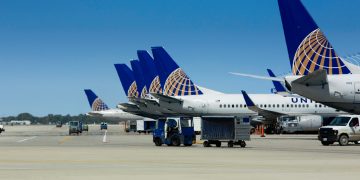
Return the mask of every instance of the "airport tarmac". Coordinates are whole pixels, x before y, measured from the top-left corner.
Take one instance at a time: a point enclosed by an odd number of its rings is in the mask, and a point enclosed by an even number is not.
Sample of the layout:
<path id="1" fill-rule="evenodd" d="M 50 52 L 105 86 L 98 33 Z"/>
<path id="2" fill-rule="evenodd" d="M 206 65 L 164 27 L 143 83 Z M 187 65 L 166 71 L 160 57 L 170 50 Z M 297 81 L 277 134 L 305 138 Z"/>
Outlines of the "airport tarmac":
<path id="1" fill-rule="evenodd" d="M 316 139 L 316 135 L 273 135 L 262 138 L 255 135 L 247 144 L 247 148 L 227 148 L 224 143 L 222 148 L 213 147 L 205 148 L 200 144 L 189 147 L 157 147 L 153 145 L 151 135 L 126 134 L 119 125 L 110 125 L 106 138 L 107 142 L 103 143 L 104 131 L 100 131 L 99 126 L 90 126 L 90 130 L 79 136 L 67 136 L 68 127 L 57 128 L 53 126 L 5 126 L 6 131 L 0 135 L 0 179 L 78 179 L 167 179 L 282 179 L 331 179 L 358 178 L 360 174 L 359 166 L 360 158 L 360 145 L 350 145 L 342 148 L 336 144 L 328 147 L 323 146 Z"/>

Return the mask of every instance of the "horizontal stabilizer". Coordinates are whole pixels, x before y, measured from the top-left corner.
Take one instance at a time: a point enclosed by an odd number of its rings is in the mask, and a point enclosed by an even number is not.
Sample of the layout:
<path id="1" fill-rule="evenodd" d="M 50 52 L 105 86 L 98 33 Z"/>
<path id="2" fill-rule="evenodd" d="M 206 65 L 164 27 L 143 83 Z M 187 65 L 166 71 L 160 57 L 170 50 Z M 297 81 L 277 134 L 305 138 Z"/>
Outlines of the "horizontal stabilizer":
<path id="1" fill-rule="evenodd" d="M 171 103 L 177 103 L 181 104 L 183 101 L 176 98 L 160 94 L 156 93 L 151 93 L 151 95 L 158 99 L 159 99 L 159 101 Z"/>
<path id="2" fill-rule="evenodd" d="M 320 69 L 318 70 L 313 72 L 298 79 L 297 79 L 291 83 L 294 84 L 299 84 L 307 86 L 322 86 L 326 84 L 327 84 L 327 74 L 326 70 L 322 69 Z"/>
<path id="3" fill-rule="evenodd" d="M 233 72 L 229 72 L 229 73 L 234 75 L 247 77 L 259 79 L 265 80 L 276 81 L 280 82 L 284 82 L 284 79 L 276 77 L 261 76 L 249 74 L 239 73 Z"/>

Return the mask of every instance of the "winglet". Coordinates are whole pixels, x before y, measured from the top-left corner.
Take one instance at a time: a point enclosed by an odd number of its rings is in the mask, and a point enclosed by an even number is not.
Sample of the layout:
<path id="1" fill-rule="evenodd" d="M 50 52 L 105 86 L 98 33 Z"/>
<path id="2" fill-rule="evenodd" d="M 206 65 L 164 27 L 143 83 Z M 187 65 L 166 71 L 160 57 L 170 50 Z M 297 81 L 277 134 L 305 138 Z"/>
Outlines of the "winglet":
<path id="1" fill-rule="evenodd" d="M 246 92 L 246 91 L 243 90 L 241 91 L 242 93 L 247 106 L 250 107 L 255 106 L 254 102 L 253 102 Z"/>

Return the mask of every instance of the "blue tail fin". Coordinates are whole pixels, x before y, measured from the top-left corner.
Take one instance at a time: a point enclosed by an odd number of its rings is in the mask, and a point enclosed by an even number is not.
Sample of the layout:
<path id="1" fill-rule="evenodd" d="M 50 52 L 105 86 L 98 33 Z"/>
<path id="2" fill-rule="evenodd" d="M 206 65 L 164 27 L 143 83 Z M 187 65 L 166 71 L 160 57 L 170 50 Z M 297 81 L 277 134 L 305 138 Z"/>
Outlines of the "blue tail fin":
<path id="1" fill-rule="evenodd" d="M 323 33 L 322 33 L 317 25 L 303 5 L 300 0 L 278 0 L 279 7 L 284 31 L 292 72 L 295 75 L 306 75 L 318 69 L 326 69 L 328 74 L 348 74 L 352 72 L 345 66 L 342 60 L 338 57 L 330 43 Z"/>
<path id="2" fill-rule="evenodd" d="M 133 72 L 137 86 L 138 90 L 140 93 L 140 97 L 143 98 L 148 94 L 147 88 L 144 79 L 144 74 L 142 68 L 141 68 L 139 60 L 133 60 L 131 61 L 130 61 Z"/>
<path id="3" fill-rule="evenodd" d="M 127 65 L 123 64 L 115 64 L 115 67 L 116 69 L 122 85 L 127 97 L 139 97 L 139 94 L 136 82 L 134 76 L 133 72 Z"/>
<path id="4" fill-rule="evenodd" d="M 152 51 L 155 63 L 156 67 L 157 66 L 164 95 L 173 96 L 198 95 L 203 94 L 201 90 L 195 85 L 185 73 L 176 63 L 164 49 L 163 47 L 152 47 Z"/>
<path id="5" fill-rule="evenodd" d="M 276 81 L 272 81 L 274 86 L 276 90 L 276 92 L 287 92 L 285 88 L 281 83 L 282 82 Z M 268 73 L 270 77 L 276 77 L 274 73 L 271 71 L 273 70 L 267 69 Z"/>
<path id="6" fill-rule="evenodd" d="M 153 58 L 151 57 L 147 51 L 142 50 L 138 50 L 137 53 L 144 76 L 145 84 L 148 89 L 148 92 L 151 93 L 162 93 L 162 89 L 161 87 L 159 75 L 156 68 Z"/>
<path id="7" fill-rule="evenodd" d="M 107 105 L 99 98 L 98 97 L 93 91 L 89 89 L 86 89 L 84 90 L 88 100 L 90 106 L 93 111 L 100 111 L 107 110 L 109 109 Z"/>

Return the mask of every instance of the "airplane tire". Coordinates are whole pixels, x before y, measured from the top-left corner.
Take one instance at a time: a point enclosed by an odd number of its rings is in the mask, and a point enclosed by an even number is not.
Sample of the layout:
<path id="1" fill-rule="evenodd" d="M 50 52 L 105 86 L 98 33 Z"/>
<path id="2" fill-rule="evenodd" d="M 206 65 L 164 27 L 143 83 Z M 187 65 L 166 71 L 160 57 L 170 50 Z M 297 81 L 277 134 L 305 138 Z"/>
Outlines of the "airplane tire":
<path id="1" fill-rule="evenodd" d="M 233 141 L 229 141 L 228 143 L 228 147 L 233 147 L 234 144 Z"/>

